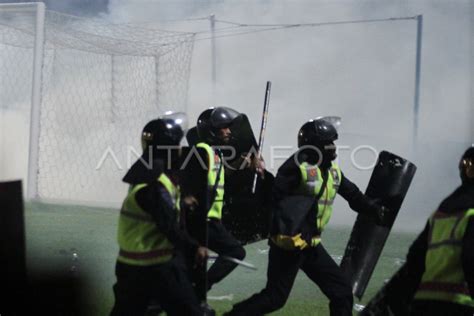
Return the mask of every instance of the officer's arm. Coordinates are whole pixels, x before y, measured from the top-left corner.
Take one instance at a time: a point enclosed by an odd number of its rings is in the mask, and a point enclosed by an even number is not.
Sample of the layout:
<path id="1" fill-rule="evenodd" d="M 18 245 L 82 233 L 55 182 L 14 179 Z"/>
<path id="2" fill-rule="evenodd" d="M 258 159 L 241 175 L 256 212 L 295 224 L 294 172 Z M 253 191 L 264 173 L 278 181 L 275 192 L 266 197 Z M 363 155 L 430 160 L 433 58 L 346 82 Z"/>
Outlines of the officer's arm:
<path id="1" fill-rule="evenodd" d="M 392 278 L 390 282 L 391 286 L 388 300 L 397 304 L 410 304 L 419 286 L 425 267 L 425 259 L 427 248 L 428 232 L 429 227 L 427 225 L 424 230 L 417 238 L 410 247 L 407 257 L 406 263 L 402 266 L 398 272 L 398 278 Z"/>
<path id="2" fill-rule="evenodd" d="M 410 292 L 410 296 L 413 296 L 418 288 L 420 282 L 423 274 L 425 270 L 425 259 L 428 247 L 429 228 L 429 224 L 427 223 L 423 231 L 412 244 L 409 249 L 407 256 L 406 266 L 408 272 L 408 276 L 406 284 L 406 290 Z"/>
<path id="3" fill-rule="evenodd" d="M 462 260 L 463 268 L 465 276 L 470 292 L 471 297 L 474 299 L 474 217 L 470 217 L 465 233 L 463 240 L 462 256 Z"/>
<path id="4" fill-rule="evenodd" d="M 208 157 L 207 152 L 202 148 L 197 148 L 196 146 L 195 150 L 188 153 L 182 162 L 180 170 L 180 183 L 182 195 L 185 196 L 191 195 L 198 199 L 203 192 L 203 182 L 207 183 Z"/>
<path id="5" fill-rule="evenodd" d="M 196 147 L 194 147 L 194 150 L 189 153 L 182 163 L 179 177 L 182 197 L 182 209 L 185 213 L 187 231 L 191 233 L 191 235 L 199 240 L 204 240 L 203 224 L 206 221 L 208 209 L 206 204 L 208 191 L 208 180 L 207 178 L 209 165 L 209 158 L 205 149 Z M 189 204 L 188 201 L 195 201 L 196 203 Z"/>
<path id="6" fill-rule="evenodd" d="M 274 180 L 273 193 L 272 193 L 274 201 L 278 201 L 290 194 L 299 186 L 301 179 L 301 174 L 298 166 L 294 160 L 292 155 L 279 169 L 276 176 Z"/>
<path id="7" fill-rule="evenodd" d="M 193 255 L 195 254 L 198 247 L 198 243 L 188 235 L 186 231 L 182 230 L 179 226 L 178 215 L 171 197 L 165 188 L 158 182 L 156 182 L 139 191 L 136 196 L 137 202 L 144 211 L 151 215 L 159 229 L 175 247 L 182 249 L 187 253 Z"/>
<path id="8" fill-rule="evenodd" d="M 361 192 L 357 186 L 352 182 L 343 174 L 338 192 L 345 200 L 347 200 L 351 209 L 359 213 L 369 214 L 367 215 L 373 214 L 378 211 L 380 207 L 374 199 L 370 198 Z"/>

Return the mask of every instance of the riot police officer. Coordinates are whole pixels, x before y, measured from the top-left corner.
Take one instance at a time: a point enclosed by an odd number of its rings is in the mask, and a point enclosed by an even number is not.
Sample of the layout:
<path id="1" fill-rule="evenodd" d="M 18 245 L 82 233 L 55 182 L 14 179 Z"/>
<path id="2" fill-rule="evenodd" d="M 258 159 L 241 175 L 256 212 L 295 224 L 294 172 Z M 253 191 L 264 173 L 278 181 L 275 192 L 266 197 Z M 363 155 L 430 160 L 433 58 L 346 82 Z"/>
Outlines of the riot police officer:
<path id="1" fill-rule="evenodd" d="M 122 181 L 129 183 L 129 189 L 121 208 L 118 227 L 118 243 L 120 248 L 116 264 L 116 273 L 117 281 L 114 286 L 115 302 L 111 315 L 144 315 L 150 300 L 156 300 L 169 315 L 203 315 L 199 301 L 193 290 L 187 269 L 183 259 L 183 254 L 193 255 L 197 264 L 203 264 L 207 258 L 207 249 L 201 246 L 180 227 L 180 189 L 177 175 L 179 156 L 179 145 L 184 133 L 183 123 L 184 117 L 182 112 L 163 116 L 150 122 L 143 128 L 142 139 L 143 154 L 127 173 Z"/>
<path id="2" fill-rule="evenodd" d="M 334 143 L 338 137 L 337 129 L 326 119 L 316 119 L 306 122 L 300 129 L 298 135 L 298 151 L 289 158 L 279 169 L 274 183 L 273 194 L 274 201 L 271 234 L 269 241 L 270 248 L 267 275 L 267 283 L 264 289 L 246 300 L 235 305 L 233 309 L 228 315 L 263 315 L 279 309 L 285 305 L 297 274 L 300 269 L 315 283 L 330 300 L 330 315 L 352 315 L 353 298 L 350 283 L 322 245 L 321 235 L 332 214 L 332 206 L 337 192 L 346 199 L 352 209 L 372 215 L 380 222 L 387 210 L 365 195 L 344 175 L 339 167 L 334 161 L 336 157 L 336 147 Z"/>
<path id="3" fill-rule="evenodd" d="M 459 170 L 462 184 L 440 204 L 438 208 L 429 219 L 424 230 L 412 245 L 408 254 L 406 264 L 408 278 L 399 291 L 415 294 L 411 309 L 411 315 L 428 315 L 432 316 L 443 315 L 474 315 L 474 147 L 470 147 L 465 151 L 459 163 Z"/>
<path id="4" fill-rule="evenodd" d="M 222 211 L 224 206 L 225 162 L 222 150 L 230 149 L 230 142 L 232 138 L 232 132 L 230 128 L 235 119 L 239 116 L 238 112 L 230 108 L 225 107 L 209 108 L 201 113 L 197 121 L 197 129 L 200 141 L 195 145 L 198 154 L 185 163 L 183 175 L 183 194 L 187 203 L 194 205 L 194 214 L 190 214 L 187 224 L 192 234 L 203 244 L 207 244 L 208 248 L 216 252 L 219 256 L 209 269 L 207 273 L 207 284 L 202 280 L 198 280 L 198 291 L 204 300 L 205 292 L 215 284 L 223 279 L 234 270 L 237 265 L 231 261 L 225 260 L 221 256 L 227 256 L 241 260 L 245 258 L 245 250 L 239 241 L 234 238 L 222 224 Z"/>

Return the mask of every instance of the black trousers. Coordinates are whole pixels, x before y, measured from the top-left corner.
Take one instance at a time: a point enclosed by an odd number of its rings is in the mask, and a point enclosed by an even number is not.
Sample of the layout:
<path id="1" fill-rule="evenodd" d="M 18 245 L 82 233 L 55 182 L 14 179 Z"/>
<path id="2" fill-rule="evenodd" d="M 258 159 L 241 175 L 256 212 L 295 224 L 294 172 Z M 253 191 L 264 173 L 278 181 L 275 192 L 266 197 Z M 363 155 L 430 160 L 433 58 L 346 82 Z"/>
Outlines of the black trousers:
<path id="1" fill-rule="evenodd" d="M 463 305 L 452 303 L 439 301 L 429 300 L 414 300 L 412 304 L 411 309 L 410 315 L 415 316 L 470 316 L 474 315 L 474 308 Z"/>
<path id="2" fill-rule="evenodd" d="M 266 287 L 260 292 L 252 296 L 246 300 L 235 305 L 229 315 L 261 315 L 273 312 L 283 307 L 287 300 L 294 283 L 297 274 L 300 269 L 315 283 L 329 299 L 330 316 L 341 315 L 339 316 L 352 315 L 353 298 L 350 283 L 343 274 L 340 269 L 321 244 L 316 247 L 306 249 L 302 251 L 287 251 L 282 249 L 275 245 L 270 241 L 270 247 Z"/>
<path id="3" fill-rule="evenodd" d="M 245 250 L 239 241 L 234 238 L 231 233 L 229 233 L 220 221 L 211 219 L 208 223 L 208 248 L 215 252 L 220 256 L 224 255 L 241 260 L 245 258 L 246 254 Z M 208 290 L 215 284 L 222 280 L 236 268 L 237 264 L 218 257 L 209 269 L 207 274 L 208 278 Z"/>
<path id="4" fill-rule="evenodd" d="M 151 299 L 156 300 L 168 315 L 203 315 L 198 298 L 196 296 L 191 283 L 183 259 L 176 257 L 166 263 L 148 267 L 133 266 L 117 262 L 116 267 L 116 273 L 117 281 L 113 288 L 115 297 L 115 303 L 111 315 L 114 316 L 127 316 L 144 315 Z"/>

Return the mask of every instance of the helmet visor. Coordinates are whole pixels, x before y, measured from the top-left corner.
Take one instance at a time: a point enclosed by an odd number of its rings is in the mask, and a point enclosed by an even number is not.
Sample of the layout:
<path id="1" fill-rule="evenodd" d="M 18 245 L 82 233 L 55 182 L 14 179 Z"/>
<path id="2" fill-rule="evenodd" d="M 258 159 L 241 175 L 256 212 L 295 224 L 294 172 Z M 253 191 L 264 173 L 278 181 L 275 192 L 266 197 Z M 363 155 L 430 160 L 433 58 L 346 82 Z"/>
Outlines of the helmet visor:
<path id="1" fill-rule="evenodd" d="M 323 120 L 327 122 L 328 122 L 334 126 L 337 131 L 339 131 L 339 128 L 341 125 L 342 120 L 341 117 L 337 116 L 322 116 L 318 117 L 314 120 Z"/>
<path id="2" fill-rule="evenodd" d="M 166 129 L 173 130 L 179 127 L 182 131 L 184 135 L 185 134 L 188 128 L 188 122 L 186 114 L 183 112 L 176 112 L 168 111 L 163 115 L 158 118 L 162 120 L 166 123 L 165 124 Z"/>
<path id="3" fill-rule="evenodd" d="M 240 114 L 240 113 L 230 108 L 224 107 L 218 107 L 211 113 L 210 122 L 212 127 L 217 129 L 230 127 L 230 126 L 233 122 Z"/>

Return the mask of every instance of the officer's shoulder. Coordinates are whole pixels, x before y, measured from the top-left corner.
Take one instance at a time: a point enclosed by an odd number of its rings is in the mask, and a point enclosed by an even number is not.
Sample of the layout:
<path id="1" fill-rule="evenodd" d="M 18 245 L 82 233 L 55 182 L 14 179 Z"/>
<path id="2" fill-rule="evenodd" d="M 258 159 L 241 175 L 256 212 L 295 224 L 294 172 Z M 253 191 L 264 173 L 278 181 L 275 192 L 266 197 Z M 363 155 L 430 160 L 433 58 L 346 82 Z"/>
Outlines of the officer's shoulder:
<path id="1" fill-rule="evenodd" d="M 155 182 L 158 177 L 162 174 L 164 169 L 163 166 L 163 161 L 156 159 L 151 161 L 147 161 L 142 159 L 138 159 L 131 167 L 126 174 L 123 179 L 123 181 L 130 184 L 151 183 Z"/>
<path id="2" fill-rule="evenodd" d="M 278 174 L 287 174 L 299 169 L 296 153 L 294 154 L 293 154 L 280 166 L 278 170 Z"/>

